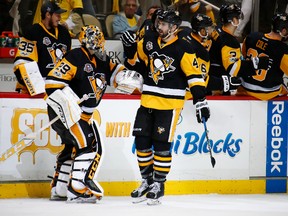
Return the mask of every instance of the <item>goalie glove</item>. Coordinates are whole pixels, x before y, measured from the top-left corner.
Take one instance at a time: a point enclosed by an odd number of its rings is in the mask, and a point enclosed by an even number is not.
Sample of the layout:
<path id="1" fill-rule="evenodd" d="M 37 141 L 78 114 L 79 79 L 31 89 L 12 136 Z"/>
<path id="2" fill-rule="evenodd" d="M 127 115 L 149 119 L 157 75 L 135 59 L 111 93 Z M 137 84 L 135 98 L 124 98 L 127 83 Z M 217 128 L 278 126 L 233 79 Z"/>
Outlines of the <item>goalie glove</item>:
<path id="1" fill-rule="evenodd" d="M 202 122 L 202 118 L 205 118 L 205 122 L 206 121 L 209 119 L 210 115 L 210 110 L 208 106 L 207 100 L 205 98 L 201 100 L 200 100 L 195 104 L 196 108 L 196 115 L 198 123 L 201 123 Z"/>
<path id="2" fill-rule="evenodd" d="M 131 70 L 125 70 L 121 71 L 116 74 L 115 81 L 117 84 L 117 86 L 115 90 L 115 93 L 132 94 L 141 93 L 142 91 L 143 81 L 144 83 L 143 78 L 141 74 L 135 71 Z"/>
<path id="3" fill-rule="evenodd" d="M 230 91 L 231 90 L 236 90 L 241 84 L 241 79 L 238 77 L 233 77 L 224 75 L 222 76 L 223 86 L 223 91 L 226 92 Z"/>
<path id="4" fill-rule="evenodd" d="M 120 39 L 122 42 L 125 48 L 126 47 L 130 47 L 134 44 L 136 44 L 136 33 L 131 31 L 125 31 L 120 37 Z"/>
<path id="5" fill-rule="evenodd" d="M 51 94 L 46 100 L 46 102 L 54 111 L 57 115 L 65 127 L 68 129 L 80 120 L 80 115 L 81 117 L 82 110 L 78 104 L 80 100 L 80 98 L 75 94 L 71 88 L 67 86 L 63 89 L 58 89 Z"/>

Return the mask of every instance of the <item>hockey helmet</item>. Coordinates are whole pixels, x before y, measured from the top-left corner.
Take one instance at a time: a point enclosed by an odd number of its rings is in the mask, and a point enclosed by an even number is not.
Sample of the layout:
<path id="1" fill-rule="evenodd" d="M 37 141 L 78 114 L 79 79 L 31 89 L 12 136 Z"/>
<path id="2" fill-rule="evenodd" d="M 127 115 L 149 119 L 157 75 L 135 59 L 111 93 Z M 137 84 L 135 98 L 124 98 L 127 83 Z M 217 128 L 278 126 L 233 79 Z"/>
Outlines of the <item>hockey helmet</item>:
<path id="1" fill-rule="evenodd" d="M 104 51 L 105 40 L 104 36 L 101 30 L 96 26 L 92 25 L 90 25 L 82 27 L 79 35 L 79 39 L 80 43 L 88 49 L 94 51 L 97 57 L 102 58 L 104 54 L 106 57 L 105 49 Z"/>
<path id="2" fill-rule="evenodd" d="M 275 14 L 272 18 L 272 29 L 274 32 L 278 32 L 278 33 L 284 28 L 288 30 L 288 14 L 284 13 L 279 13 Z"/>
<path id="3" fill-rule="evenodd" d="M 156 20 L 159 14 L 161 14 L 163 10 L 162 8 L 157 8 L 159 9 L 156 9 L 153 13 L 151 17 L 152 29 L 153 30 L 157 29 L 156 28 L 155 23 L 156 25 Z"/>
<path id="4" fill-rule="evenodd" d="M 162 13 L 163 9 L 161 8 L 157 8 L 153 13 L 151 17 L 151 21 L 154 25 L 156 20 L 156 19 L 158 15 Z"/>
<path id="5" fill-rule="evenodd" d="M 177 26 L 178 28 L 182 22 L 181 17 L 180 19 L 179 13 L 178 11 L 170 10 L 164 10 L 160 12 L 159 12 L 158 16 L 156 17 L 160 20 L 164 22 L 166 22 Z"/>
<path id="6" fill-rule="evenodd" d="M 243 13 L 242 13 L 241 9 L 238 5 L 234 4 L 229 4 L 231 5 L 222 5 L 220 9 L 219 16 L 221 23 L 223 23 L 223 24 L 231 22 L 233 19 L 235 17 L 239 19 L 243 19 L 244 17 Z"/>
<path id="7" fill-rule="evenodd" d="M 198 33 L 201 29 L 213 26 L 213 24 L 212 20 L 209 16 L 202 14 L 197 14 L 193 16 L 191 20 L 192 32 L 194 33 Z"/>

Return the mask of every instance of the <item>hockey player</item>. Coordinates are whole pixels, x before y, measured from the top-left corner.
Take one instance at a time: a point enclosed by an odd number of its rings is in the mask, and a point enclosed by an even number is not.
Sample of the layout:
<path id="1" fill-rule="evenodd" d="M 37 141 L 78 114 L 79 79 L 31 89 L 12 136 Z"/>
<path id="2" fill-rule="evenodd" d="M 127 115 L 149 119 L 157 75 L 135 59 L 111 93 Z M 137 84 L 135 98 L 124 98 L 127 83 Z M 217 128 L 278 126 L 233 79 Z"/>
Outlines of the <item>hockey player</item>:
<path id="1" fill-rule="evenodd" d="M 251 58 L 251 60 L 245 60 L 241 59 L 241 49 L 240 44 L 237 40 L 235 36 L 233 35 L 243 16 L 240 8 L 235 4 L 231 4 L 229 5 L 222 5 L 220 9 L 219 16 L 222 26 L 218 28 L 213 32 L 212 37 L 212 45 L 209 52 L 210 56 L 211 65 L 209 74 L 221 78 L 223 75 L 235 77 L 244 77 L 251 76 L 251 74 L 256 74 L 256 70 L 261 69 L 267 69 L 269 65 L 269 58 L 265 57 L 259 57 Z M 226 93 L 230 94 L 229 92 Z"/>
<path id="2" fill-rule="evenodd" d="M 148 10 L 149 16 L 147 16 L 143 23 L 140 27 L 138 31 L 136 32 L 138 41 L 140 41 L 143 37 L 146 32 L 149 31 L 155 32 L 155 21 L 158 13 L 159 14 L 162 10 L 163 9 L 159 6 L 155 5 L 153 6 L 151 6 Z"/>
<path id="3" fill-rule="evenodd" d="M 130 194 L 135 202 L 148 199 L 148 204 L 159 204 L 159 198 L 164 197 L 164 185 L 171 166 L 172 158 L 170 150 L 176 127 L 177 122 L 185 101 L 185 90 L 188 85 L 193 97 L 193 102 L 196 107 L 196 112 L 198 123 L 202 122 L 203 117 L 206 121 L 210 116 L 210 112 L 207 101 L 205 97 L 205 82 L 202 76 L 196 56 L 192 46 L 187 42 L 178 38 L 176 33 L 181 23 L 181 19 L 176 11 L 163 11 L 157 17 L 156 29 L 158 33 L 157 37 L 151 34 L 144 36 L 137 45 L 137 55 L 132 64 L 142 75 L 144 80 L 143 91 L 141 97 L 141 105 L 137 112 L 134 124 L 133 133 L 135 140 L 138 164 L 142 178 L 142 184 Z"/>
<path id="4" fill-rule="evenodd" d="M 137 42 L 138 42 L 143 38 L 145 34 L 153 34 L 157 35 L 157 33 L 155 27 L 155 23 L 157 15 L 157 14 L 161 13 L 162 9 L 160 8 L 156 8 L 156 6 L 154 6 L 154 11 L 150 18 L 145 20 L 142 25 L 136 33 L 132 31 L 126 31 L 119 37 L 122 42 L 124 50 L 125 58 L 124 62 L 125 66 L 129 67 L 129 62 L 127 65 L 126 63 L 129 59 L 133 59 L 135 57 L 137 50 Z"/>
<path id="5" fill-rule="evenodd" d="M 49 71 L 54 68 L 57 62 L 61 60 L 64 54 L 71 49 L 71 38 L 68 30 L 64 27 L 58 24 L 61 18 L 61 13 L 66 12 L 55 3 L 50 1 L 48 1 L 41 6 L 41 22 L 33 25 L 31 29 L 22 37 L 20 39 L 19 46 L 14 61 L 14 72 L 17 78 L 16 91 L 24 93 L 30 93 L 31 96 L 45 92 L 45 84 L 43 78 L 45 79 Z"/>
<path id="6" fill-rule="evenodd" d="M 191 43 L 195 50 L 199 66 L 203 76 L 206 83 L 206 88 L 207 92 L 214 90 L 221 90 L 225 92 L 236 89 L 240 86 L 241 82 L 240 78 L 235 77 L 231 77 L 228 75 L 222 75 L 222 77 L 218 77 L 213 75 L 209 75 L 210 64 L 210 60 L 209 53 L 206 46 L 207 41 L 211 40 L 211 36 L 214 29 L 214 25 L 211 18 L 209 16 L 202 14 L 196 14 L 192 17 L 191 24 L 192 28 L 190 34 L 186 29 L 178 32 L 178 37 L 188 41 L 190 43 Z"/>
<path id="7" fill-rule="evenodd" d="M 287 40 L 288 34 L 288 14 L 280 14 L 278 13 L 273 16 L 272 21 L 272 28 L 270 33 L 265 33 L 257 32 L 249 34 L 246 38 L 243 43 L 243 56 L 246 58 L 251 58 L 255 57 L 266 56 L 273 60 L 271 67 L 266 70 L 265 69 L 257 70 L 257 74 L 252 76 L 243 77 L 242 86 L 238 90 L 238 94 L 243 94 L 250 95 L 262 100 L 268 100 L 280 95 L 287 95 L 287 90 L 283 82 L 283 75 L 288 75 L 288 45 L 282 41 Z"/>
<path id="8" fill-rule="evenodd" d="M 59 135 L 64 146 L 63 151 L 58 155 L 55 173 L 51 185 L 51 200 L 57 200 L 67 197 L 67 202 L 90 202 L 94 203 L 103 196 L 103 190 L 96 180 L 93 179 L 99 168 L 102 158 L 102 142 L 96 122 L 92 118 L 93 112 L 100 102 L 107 84 L 113 84 L 117 73 L 121 74 L 125 68 L 123 65 L 116 63 L 105 54 L 104 47 L 105 40 L 103 34 L 97 26 L 91 26 L 82 27 L 79 38 L 81 44 L 81 48 L 76 48 L 68 52 L 55 68 L 50 71 L 46 79 L 46 90 L 48 97 L 46 101 L 48 105 L 48 114 L 51 121 L 58 115 L 60 119 L 51 126 Z M 84 95 L 88 96 L 87 100 L 80 100 Z"/>

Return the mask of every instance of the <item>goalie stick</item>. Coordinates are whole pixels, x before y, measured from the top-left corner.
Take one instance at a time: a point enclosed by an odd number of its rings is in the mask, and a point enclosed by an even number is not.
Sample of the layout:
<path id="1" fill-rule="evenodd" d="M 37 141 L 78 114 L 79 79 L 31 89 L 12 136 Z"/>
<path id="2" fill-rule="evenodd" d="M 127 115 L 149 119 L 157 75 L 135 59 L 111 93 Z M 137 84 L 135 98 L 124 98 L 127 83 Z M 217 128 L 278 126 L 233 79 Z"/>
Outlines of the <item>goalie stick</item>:
<path id="1" fill-rule="evenodd" d="M 58 120 L 61 118 L 58 116 L 57 116 L 49 122 L 38 130 L 29 134 L 28 134 L 22 138 L 17 142 L 14 144 L 3 153 L 1 154 L 0 158 L 0 162 L 2 162 L 6 160 L 16 153 L 31 145 L 31 144 L 35 139 L 37 134 L 41 133 L 43 131 L 47 128 L 49 127 Z M 86 93 L 78 102 L 79 104 L 88 99 L 89 97 Z"/>
<path id="2" fill-rule="evenodd" d="M 216 163 L 216 160 L 215 159 L 212 155 L 212 151 L 211 144 L 208 134 L 209 131 L 208 131 L 205 119 L 203 116 L 202 121 L 204 126 L 205 134 L 207 141 L 207 145 L 209 150 L 211 162 L 213 169 Z"/>

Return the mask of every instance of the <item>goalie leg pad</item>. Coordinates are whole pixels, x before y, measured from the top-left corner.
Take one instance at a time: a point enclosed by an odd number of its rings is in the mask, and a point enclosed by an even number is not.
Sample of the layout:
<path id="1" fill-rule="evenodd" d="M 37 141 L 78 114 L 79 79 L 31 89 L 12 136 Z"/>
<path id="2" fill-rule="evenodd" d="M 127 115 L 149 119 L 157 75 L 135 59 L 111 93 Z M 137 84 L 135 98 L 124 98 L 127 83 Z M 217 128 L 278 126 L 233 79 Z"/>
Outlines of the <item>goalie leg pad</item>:
<path id="1" fill-rule="evenodd" d="M 85 195 L 86 194 L 92 194 L 99 198 L 103 196 L 104 191 L 97 181 L 93 179 L 95 174 L 101 157 L 98 153 L 94 152 L 90 152 L 92 153 L 85 153 L 75 158 L 72 169 L 71 177 L 69 187 L 70 187 L 70 191 L 74 191 L 79 194 Z"/>
<path id="2" fill-rule="evenodd" d="M 57 163 L 57 165 L 55 169 L 54 175 L 52 179 L 51 186 L 51 196 L 50 200 L 66 200 L 67 194 L 67 186 L 69 179 L 71 168 L 72 160 L 68 160 L 63 163 Z"/>
<path id="3" fill-rule="evenodd" d="M 67 197 L 67 187 L 69 179 L 71 168 L 72 161 L 70 160 L 62 164 L 59 172 L 58 181 L 56 183 L 56 188 L 55 190 L 58 195 L 63 197 Z"/>

